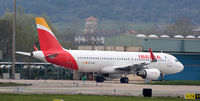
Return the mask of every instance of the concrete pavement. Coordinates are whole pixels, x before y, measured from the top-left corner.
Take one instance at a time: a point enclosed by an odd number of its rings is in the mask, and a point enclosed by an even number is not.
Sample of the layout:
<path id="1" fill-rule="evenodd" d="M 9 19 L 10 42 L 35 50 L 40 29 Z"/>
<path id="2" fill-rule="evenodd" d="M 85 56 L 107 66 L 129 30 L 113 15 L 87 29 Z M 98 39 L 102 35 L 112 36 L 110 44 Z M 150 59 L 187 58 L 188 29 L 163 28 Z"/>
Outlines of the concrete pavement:
<path id="1" fill-rule="evenodd" d="M 32 86 L 28 86 L 8 87 L 0 87 L 0 93 L 13 93 L 32 94 L 75 94 L 94 95 L 115 95 L 134 96 L 142 96 L 142 92 L 143 88 L 151 88 L 152 90 L 152 95 L 155 96 L 167 96 L 178 97 L 176 96 L 184 97 L 185 92 L 186 93 L 200 93 L 200 86 L 190 86 L 170 85 L 145 85 L 136 83 L 122 84 L 118 81 L 106 81 L 103 83 L 97 83 L 94 81 L 89 81 L 81 82 L 83 81 L 65 80 L 4 80 L 0 79 L 0 82 L 10 82 L 25 83 L 32 84 Z"/>

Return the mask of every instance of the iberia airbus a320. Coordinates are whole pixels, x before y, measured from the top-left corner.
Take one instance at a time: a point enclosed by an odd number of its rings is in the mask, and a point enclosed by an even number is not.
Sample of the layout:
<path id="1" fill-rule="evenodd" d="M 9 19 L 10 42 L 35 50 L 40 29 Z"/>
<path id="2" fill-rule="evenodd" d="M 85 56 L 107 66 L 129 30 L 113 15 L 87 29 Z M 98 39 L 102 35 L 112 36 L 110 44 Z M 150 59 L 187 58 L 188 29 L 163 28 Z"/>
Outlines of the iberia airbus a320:
<path id="1" fill-rule="evenodd" d="M 96 78 L 97 83 L 98 82 L 102 82 L 107 78 L 120 78 L 121 83 L 128 83 L 129 79 L 127 77 L 128 74 L 135 74 L 142 77 L 142 78 L 150 80 L 156 80 L 161 76 L 168 74 L 177 73 L 182 71 L 184 67 L 175 57 L 169 54 L 163 53 L 152 53 L 151 49 L 148 50 L 151 52 L 127 52 L 105 51 L 100 51 L 78 50 L 67 50 L 62 47 L 59 43 L 55 36 L 46 22 L 44 18 L 38 17 L 36 19 L 37 28 L 39 39 L 40 49 L 42 50 L 39 50 L 34 46 L 35 51 L 31 52 L 33 53 L 21 52 L 16 52 L 16 53 L 24 55 L 32 56 L 43 61 L 63 67 L 81 72 L 94 72 L 98 74 Z"/>

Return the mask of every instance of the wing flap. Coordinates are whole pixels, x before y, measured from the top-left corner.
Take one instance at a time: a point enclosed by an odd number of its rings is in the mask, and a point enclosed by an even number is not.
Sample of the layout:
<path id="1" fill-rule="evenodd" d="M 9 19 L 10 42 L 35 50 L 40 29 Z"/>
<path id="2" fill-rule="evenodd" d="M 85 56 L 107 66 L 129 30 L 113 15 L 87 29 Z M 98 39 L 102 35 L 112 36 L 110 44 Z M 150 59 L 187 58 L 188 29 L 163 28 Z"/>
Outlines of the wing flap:
<path id="1" fill-rule="evenodd" d="M 135 72 L 141 69 L 145 69 L 145 66 L 151 64 L 147 62 L 144 62 L 139 64 L 134 64 L 121 67 L 117 68 L 115 68 L 115 70 L 122 71 L 131 72 L 129 71 Z"/>
<path id="2" fill-rule="evenodd" d="M 150 64 L 146 62 L 147 63 L 133 64 L 129 65 L 131 64 L 127 65 L 115 66 L 111 66 L 103 68 L 101 71 L 103 73 L 117 73 L 115 74 L 120 73 L 126 73 L 135 72 L 141 69 L 145 69 L 145 67 L 143 66 Z"/>

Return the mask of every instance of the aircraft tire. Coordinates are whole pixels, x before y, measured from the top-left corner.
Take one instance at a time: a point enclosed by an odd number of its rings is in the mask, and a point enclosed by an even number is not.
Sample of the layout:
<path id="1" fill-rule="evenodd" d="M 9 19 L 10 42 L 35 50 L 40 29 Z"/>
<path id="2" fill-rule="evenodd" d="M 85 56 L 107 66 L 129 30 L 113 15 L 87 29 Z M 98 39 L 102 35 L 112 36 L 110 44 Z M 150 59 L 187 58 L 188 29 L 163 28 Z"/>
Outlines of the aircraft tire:
<path id="1" fill-rule="evenodd" d="M 96 82 L 104 82 L 105 78 L 101 76 L 97 76 L 96 78 Z"/>
<path id="2" fill-rule="evenodd" d="M 130 80 L 126 77 L 122 77 L 120 80 L 121 83 L 128 83 L 129 81 Z"/>

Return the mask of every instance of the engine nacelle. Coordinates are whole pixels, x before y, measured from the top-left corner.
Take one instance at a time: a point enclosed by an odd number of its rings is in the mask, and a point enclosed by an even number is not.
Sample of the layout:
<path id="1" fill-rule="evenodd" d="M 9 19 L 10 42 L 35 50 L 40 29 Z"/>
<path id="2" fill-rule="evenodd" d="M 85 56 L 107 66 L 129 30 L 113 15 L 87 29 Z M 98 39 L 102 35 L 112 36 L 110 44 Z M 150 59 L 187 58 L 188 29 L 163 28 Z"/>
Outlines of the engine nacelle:
<path id="1" fill-rule="evenodd" d="M 35 58 L 39 59 L 43 61 L 46 61 L 45 57 L 42 51 L 35 51 L 31 53 L 31 56 Z"/>
<path id="2" fill-rule="evenodd" d="M 105 78 L 116 79 L 121 77 L 121 74 L 102 74 Z"/>
<path id="3" fill-rule="evenodd" d="M 160 76 L 160 71 L 157 69 L 144 69 L 142 70 L 137 72 L 137 76 L 140 76 L 144 79 L 153 80 L 157 80 Z"/>

